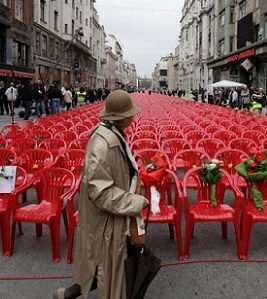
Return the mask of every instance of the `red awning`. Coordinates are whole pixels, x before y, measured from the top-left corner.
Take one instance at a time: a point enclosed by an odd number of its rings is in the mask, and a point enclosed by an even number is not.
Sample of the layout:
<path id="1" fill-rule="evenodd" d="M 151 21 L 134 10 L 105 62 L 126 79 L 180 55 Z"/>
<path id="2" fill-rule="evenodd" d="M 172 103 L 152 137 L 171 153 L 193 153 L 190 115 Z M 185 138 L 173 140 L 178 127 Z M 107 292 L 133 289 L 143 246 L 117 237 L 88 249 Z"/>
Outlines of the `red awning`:
<path id="1" fill-rule="evenodd" d="M 15 77 L 24 78 L 28 78 L 33 79 L 35 78 L 35 74 L 33 73 L 28 73 L 24 72 L 14 71 L 14 75 Z"/>
<path id="2" fill-rule="evenodd" d="M 12 71 L 10 70 L 0 69 L 0 76 L 7 77 L 12 77 Z"/>

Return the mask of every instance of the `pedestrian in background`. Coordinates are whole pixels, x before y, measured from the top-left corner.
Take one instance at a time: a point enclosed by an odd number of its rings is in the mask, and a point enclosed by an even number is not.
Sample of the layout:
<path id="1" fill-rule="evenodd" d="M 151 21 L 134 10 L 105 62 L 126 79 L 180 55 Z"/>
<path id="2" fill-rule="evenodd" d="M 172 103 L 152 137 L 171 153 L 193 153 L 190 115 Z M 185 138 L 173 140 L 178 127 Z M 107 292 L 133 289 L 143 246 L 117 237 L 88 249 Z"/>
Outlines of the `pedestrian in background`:
<path id="1" fill-rule="evenodd" d="M 33 98 L 35 102 L 36 113 L 38 117 L 43 116 L 41 115 L 46 115 L 45 105 L 44 100 L 45 102 L 45 90 L 43 85 L 39 79 L 33 86 Z"/>
<path id="2" fill-rule="evenodd" d="M 11 82 L 10 87 L 6 90 L 5 94 L 7 98 L 8 103 L 10 111 L 10 116 L 14 116 L 15 112 L 14 114 L 15 103 L 18 97 L 18 92 L 16 88 L 15 87 L 13 82 Z"/>
<path id="3" fill-rule="evenodd" d="M 125 140 L 124 130 L 131 124 L 132 117 L 140 111 L 138 107 L 134 106 L 128 93 L 121 90 L 116 90 L 107 97 L 104 108 L 100 113 L 100 123 L 91 136 L 87 147 L 81 184 L 78 214 L 78 222 L 74 262 L 74 280 L 75 284 L 68 288 L 60 288 L 54 292 L 53 299 L 74 299 L 81 295 L 87 298 L 91 287 L 96 287 L 95 280 L 97 280 L 98 299 L 121 299 L 126 298 L 125 289 L 124 262 L 127 257 L 127 245 L 130 246 L 127 235 L 129 228 L 127 224 L 130 216 L 140 219 L 142 209 L 148 205 L 149 201 L 140 194 L 141 187 L 136 163 Z"/>
<path id="4" fill-rule="evenodd" d="M 7 114 L 8 116 L 9 114 L 9 108 L 7 98 L 5 94 L 6 90 L 5 83 L 2 81 L 0 81 L 0 105 L 1 115 L 4 115 L 4 108 Z"/>
<path id="5" fill-rule="evenodd" d="M 248 87 L 245 85 L 246 86 L 242 87 L 241 93 L 240 97 L 241 95 L 241 102 L 242 108 L 247 110 L 248 111 L 250 110 L 251 104 L 250 97 L 250 93 Z"/>
<path id="6" fill-rule="evenodd" d="M 28 120 L 30 118 L 31 114 L 31 108 L 33 101 L 33 94 L 32 89 L 31 82 L 27 82 L 27 84 L 22 88 L 21 93 L 22 104 L 25 110 L 24 119 L 24 120 Z"/>
<path id="7" fill-rule="evenodd" d="M 51 86 L 47 94 L 48 97 L 50 101 L 51 105 L 51 110 L 52 114 L 56 114 L 60 112 L 61 110 L 61 105 L 63 98 L 61 90 L 56 83 L 55 84 Z"/>
<path id="8" fill-rule="evenodd" d="M 72 94 L 72 93 L 68 87 L 66 87 L 66 90 L 64 94 L 64 99 L 65 105 L 68 111 L 71 107 L 72 105 L 72 99 L 73 101 Z"/>

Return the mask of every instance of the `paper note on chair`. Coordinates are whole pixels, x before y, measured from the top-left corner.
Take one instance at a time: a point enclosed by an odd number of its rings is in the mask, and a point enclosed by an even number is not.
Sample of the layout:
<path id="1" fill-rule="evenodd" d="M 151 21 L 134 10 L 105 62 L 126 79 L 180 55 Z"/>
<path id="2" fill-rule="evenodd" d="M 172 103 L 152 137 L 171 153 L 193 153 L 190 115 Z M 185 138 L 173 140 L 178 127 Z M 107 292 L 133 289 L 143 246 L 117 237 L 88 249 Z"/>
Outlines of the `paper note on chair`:
<path id="1" fill-rule="evenodd" d="M 150 188 L 151 196 L 151 210 L 153 214 L 159 214 L 161 212 L 160 209 L 159 205 L 160 199 L 160 195 L 155 186 L 151 186 Z"/>
<path id="2" fill-rule="evenodd" d="M 15 166 L 0 166 L 0 193 L 9 193 L 14 190 L 15 186 L 16 177 L 16 173 L 17 167 Z"/>

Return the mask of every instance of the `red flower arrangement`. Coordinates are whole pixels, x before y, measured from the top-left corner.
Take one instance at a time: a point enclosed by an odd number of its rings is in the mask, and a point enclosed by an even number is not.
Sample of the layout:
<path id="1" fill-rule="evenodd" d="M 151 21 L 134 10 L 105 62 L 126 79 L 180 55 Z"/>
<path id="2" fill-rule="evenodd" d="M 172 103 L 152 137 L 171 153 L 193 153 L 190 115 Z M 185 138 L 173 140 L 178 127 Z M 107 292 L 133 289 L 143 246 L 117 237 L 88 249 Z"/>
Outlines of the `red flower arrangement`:
<path id="1" fill-rule="evenodd" d="M 251 194 L 254 201 L 255 205 L 258 210 L 264 210 L 263 201 L 262 195 L 260 191 L 257 189 L 256 184 L 266 179 L 267 177 L 267 152 L 263 153 L 259 152 L 242 163 L 239 164 L 235 167 L 238 173 L 251 183 L 252 187 L 251 190 Z"/>

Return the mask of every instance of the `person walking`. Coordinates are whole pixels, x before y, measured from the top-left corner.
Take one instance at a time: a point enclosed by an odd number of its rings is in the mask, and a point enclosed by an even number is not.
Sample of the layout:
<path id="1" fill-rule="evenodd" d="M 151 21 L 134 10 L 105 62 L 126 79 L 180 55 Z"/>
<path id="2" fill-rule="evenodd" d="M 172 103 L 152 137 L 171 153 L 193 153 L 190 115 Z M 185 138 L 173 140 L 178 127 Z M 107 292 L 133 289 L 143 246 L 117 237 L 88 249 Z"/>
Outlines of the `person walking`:
<path id="1" fill-rule="evenodd" d="M 24 120 L 28 120 L 30 118 L 31 114 L 31 108 L 33 101 L 33 96 L 32 87 L 30 82 L 26 82 L 28 83 L 24 86 L 23 87 L 21 91 L 22 104 L 25 110 L 24 119 Z"/>
<path id="2" fill-rule="evenodd" d="M 64 94 L 64 99 L 65 105 L 68 111 L 71 107 L 72 105 L 73 96 L 72 98 L 72 93 L 68 87 L 66 87 L 66 90 Z"/>
<path id="3" fill-rule="evenodd" d="M 50 101 L 51 105 L 52 113 L 53 114 L 59 113 L 61 110 L 61 103 L 63 98 L 62 93 L 60 89 L 57 84 L 55 84 L 51 86 L 48 92 L 48 97 Z"/>
<path id="4" fill-rule="evenodd" d="M 236 108 L 238 104 L 238 94 L 235 88 L 233 87 L 232 87 L 230 92 L 229 95 L 229 102 L 230 108 Z"/>
<path id="5" fill-rule="evenodd" d="M 2 81 L 0 81 L 0 105 L 1 115 L 4 115 L 4 109 L 6 112 L 8 116 L 9 114 L 9 108 L 7 98 L 5 94 L 6 90 L 5 83 Z"/>
<path id="6" fill-rule="evenodd" d="M 247 110 L 248 112 L 250 109 L 251 103 L 250 99 L 250 95 L 248 87 L 245 85 L 246 86 L 242 87 L 241 93 L 240 97 L 241 95 L 241 106 L 242 108 Z"/>
<path id="7" fill-rule="evenodd" d="M 6 90 L 5 94 L 7 98 L 8 103 L 10 112 L 10 116 L 14 116 L 15 112 L 14 114 L 15 103 L 18 97 L 18 92 L 16 88 L 15 87 L 13 82 L 11 82 L 10 87 Z"/>
<path id="8" fill-rule="evenodd" d="M 99 299 L 121 299 L 126 298 L 125 289 L 124 262 L 127 257 L 127 248 L 130 244 L 128 234 L 129 229 L 128 225 L 130 216 L 136 217 L 138 231 L 140 235 L 144 234 L 141 216 L 142 209 L 148 205 L 149 201 L 140 194 L 140 182 L 136 163 L 125 140 L 124 130 L 131 124 L 132 118 L 135 114 L 139 113 L 140 109 L 132 103 L 130 95 L 122 90 L 116 90 L 109 95 L 99 116 L 101 122 L 91 135 L 86 152 L 81 183 L 78 213 L 78 222 L 74 262 L 74 280 L 75 284 L 70 287 L 57 289 L 53 295 L 53 299 L 73 299 L 82 294 L 84 298 L 87 298 L 93 282 L 97 279 L 97 293 Z"/>
<path id="9" fill-rule="evenodd" d="M 43 115 L 45 116 L 46 115 L 45 104 L 44 102 L 45 98 L 45 90 L 43 85 L 42 85 L 40 80 L 38 80 L 33 86 L 33 96 L 35 103 L 36 109 L 36 113 L 38 117 L 39 117 Z"/>

